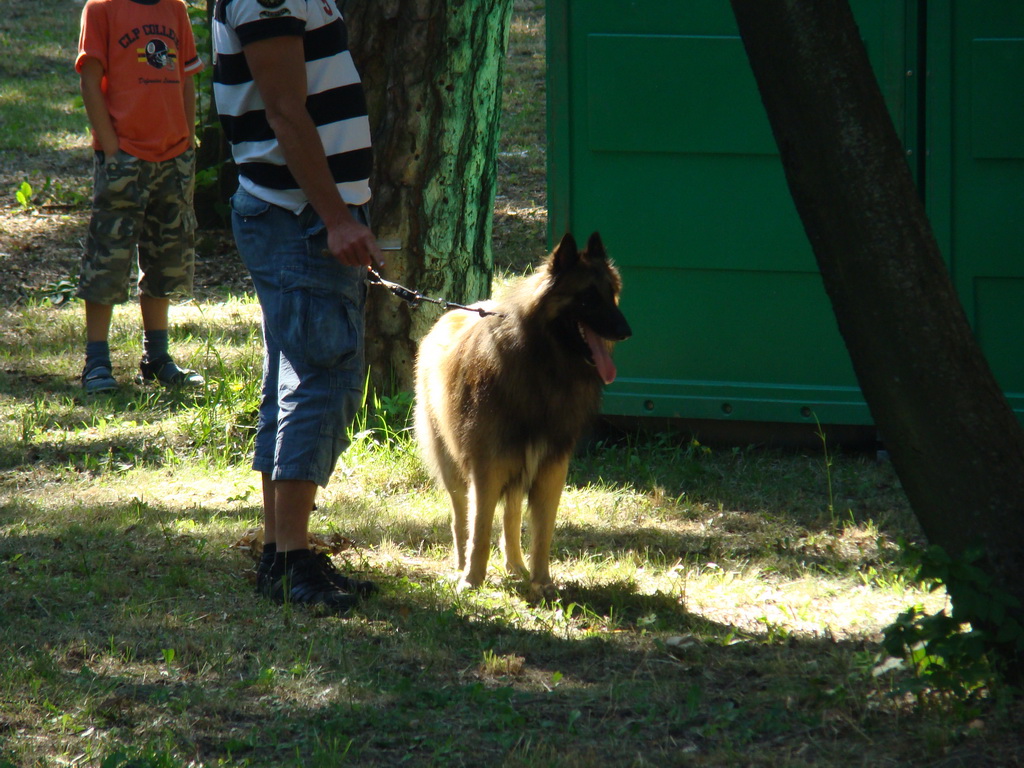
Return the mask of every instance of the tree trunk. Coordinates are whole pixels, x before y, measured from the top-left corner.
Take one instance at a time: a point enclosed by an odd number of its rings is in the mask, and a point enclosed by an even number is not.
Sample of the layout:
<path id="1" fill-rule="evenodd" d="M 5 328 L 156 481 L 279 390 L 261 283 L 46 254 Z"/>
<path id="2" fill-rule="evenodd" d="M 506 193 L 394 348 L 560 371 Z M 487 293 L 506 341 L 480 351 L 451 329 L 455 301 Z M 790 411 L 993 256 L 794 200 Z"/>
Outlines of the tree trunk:
<path id="1" fill-rule="evenodd" d="M 935 240 L 848 3 L 811 0 L 731 0 L 740 31 L 781 156 L 789 188 L 811 244 L 862 391 L 914 511 L 930 541 L 956 556 L 975 546 L 985 550 L 984 566 L 997 588 L 1024 602 L 1024 433 L 997 384 L 975 340 Z M 964 585 L 947 583 L 955 607 Z"/>
<path id="2" fill-rule="evenodd" d="M 352 47 L 366 87 L 374 148 L 372 224 L 379 240 L 396 239 L 402 249 L 385 253 L 384 276 L 430 296 L 465 303 L 488 297 L 493 267 L 491 240 L 502 78 L 513 0 L 484 3 L 435 0 L 348 0 L 343 9 L 351 31 Z M 415 346 L 441 312 L 430 303 L 412 309 L 381 288 L 372 288 L 368 302 L 366 354 L 374 386 L 385 391 L 411 390 Z"/>
<path id="3" fill-rule="evenodd" d="M 197 181 L 194 198 L 194 205 L 198 226 L 205 229 L 216 229 L 231 228 L 229 200 L 238 185 L 238 172 L 232 158 L 230 147 L 225 139 L 216 106 L 212 83 L 213 52 L 211 35 L 201 37 L 207 44 L 207 50 L 200 52 L 206 61 L 207 68 L 202 80 L 197 78 L 197 112 L 200 118 L 197 133 L 198 146 L 196 156 Z M 212 30 L 215 0 L 208 0 L 206 15 L 206 30 Z"/>

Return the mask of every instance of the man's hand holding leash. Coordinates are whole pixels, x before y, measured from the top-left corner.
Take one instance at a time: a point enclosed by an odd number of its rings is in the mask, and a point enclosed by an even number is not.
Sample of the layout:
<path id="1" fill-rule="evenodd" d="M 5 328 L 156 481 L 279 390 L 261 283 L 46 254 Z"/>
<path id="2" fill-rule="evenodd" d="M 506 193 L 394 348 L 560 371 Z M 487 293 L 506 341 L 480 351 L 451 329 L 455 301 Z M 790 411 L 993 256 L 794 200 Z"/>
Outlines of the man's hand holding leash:
<path id="1" fill-rule="evenodd" d="M 348 214 L 347 220 L 341 220 L 329 227 L 327 243 L 330 256 L 346 266 L 384 266 L 383 254 L 371 230 Z"/>

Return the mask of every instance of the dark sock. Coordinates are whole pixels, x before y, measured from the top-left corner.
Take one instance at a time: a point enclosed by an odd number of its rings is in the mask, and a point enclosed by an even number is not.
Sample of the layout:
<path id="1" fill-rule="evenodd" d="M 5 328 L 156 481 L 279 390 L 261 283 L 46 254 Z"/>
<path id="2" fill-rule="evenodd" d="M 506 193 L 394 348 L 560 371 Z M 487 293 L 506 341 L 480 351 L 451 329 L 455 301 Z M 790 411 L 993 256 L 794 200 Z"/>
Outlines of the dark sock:
<path id="1" fill-rule="evenodd" d="M 85 371 L 97 365 L 102 364 L 110 368 L 110 356 L 109 341 L 97 341 L 87 342 L 85 354 Z"/>
<path id="2" fill-rule="evenodd" d="M 169 335 L 167 329 L 163 330 L 148 330 L 144 332 L 144 355 L 146 359 L 150 361 L 157 360 L 168 355 L 169 343 Z"/>

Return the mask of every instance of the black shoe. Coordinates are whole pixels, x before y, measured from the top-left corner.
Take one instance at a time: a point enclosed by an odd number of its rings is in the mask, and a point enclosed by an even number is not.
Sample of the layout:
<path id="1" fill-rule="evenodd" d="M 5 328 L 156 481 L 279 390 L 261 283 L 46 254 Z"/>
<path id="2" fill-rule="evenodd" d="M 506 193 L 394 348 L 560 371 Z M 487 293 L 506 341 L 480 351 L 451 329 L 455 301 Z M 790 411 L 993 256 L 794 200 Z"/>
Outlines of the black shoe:
<path id="1" fill-rule="evenodd" d="M 168 387 L 193 388 L 201 388 L 205 383 L 204 376 L 192 370 L 179 368 L 170 355 L 164 355 L 151 361 L 145 356 L 141 359 L 139 367 L 140 372 L 136 378 L 136 383 L 141 384 L 154 381 Z"/>
<path id="2" fill-rule="evenodd" d="M 83 389 L 86 394 L 91 394 L 111 392 L 118 389 L 117 381 L 113 377 L 110 363 L 106 360 L 100 360 L 92 364 L 84 370 L 81 379 Z"/>
<path id="3" fill-rule="evenodd" d="M 340 572 L 334 564 L 330 556 L 325 552 L 320 552 L 313 556 L 321 562 L 321 566 L 328 579 L 343 591 L 355 594 L 363 598 L 367 598 L 379 591 L 378 585 L 371 581 L 361 580 L 347 576 Z"/>
<path id="4" fill-rule="evenodd" d="M 371 581 L 361 580 L 347 576 L 339 571 L 330 557 L 324 551 L 311 556 L 319 561 L 325 576 L 341 591 L 357 595 L 362 598 L 367 598 L 379 591 L 378 585 Z M 264 561 L 262 557 L 255 569 L 256 575 L 256 588 L 259 595 L 270 597 L 274 582 L 271 575 L 272 563 Z"/>
<path id="5" fill-rule="evenodd" d="M 318 607 L 339 615 L 347 612 L 359 602 L 359 595 L 340 590 L 330 579 L 324 569 L 321 559 L 315 556 L 305 557 L 290 564 L 285 574 L 274 581 L 269 590 L 269 597 L 276 602 Z"/>

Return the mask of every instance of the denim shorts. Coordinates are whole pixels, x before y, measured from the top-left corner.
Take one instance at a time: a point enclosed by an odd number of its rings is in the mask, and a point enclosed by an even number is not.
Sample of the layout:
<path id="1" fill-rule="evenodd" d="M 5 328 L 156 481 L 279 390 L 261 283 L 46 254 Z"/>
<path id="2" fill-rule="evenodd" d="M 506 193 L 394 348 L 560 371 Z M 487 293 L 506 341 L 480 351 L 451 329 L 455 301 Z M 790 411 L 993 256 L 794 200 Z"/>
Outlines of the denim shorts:
<path id="1" fill-rule="evenodd" d="M 264 357 L 262 391 L 253 464 L 254 470 L 270 474 L 273 480 L 308 480 L 325 487 L 343 450 L 349 445 L 348 428 L 362 402 L 364 375 L 363 347 L 366 268 L 346 266 L 322 254 L 327 246 L 325 225 L 309 205 L 300 215 L 261 200 L 240 189 L 232 196 L 232 224 L 237 246 L 253 280 L 263 315 Z M 353 207 L 352 214 L 367 224 L 364 207 Z"/>

